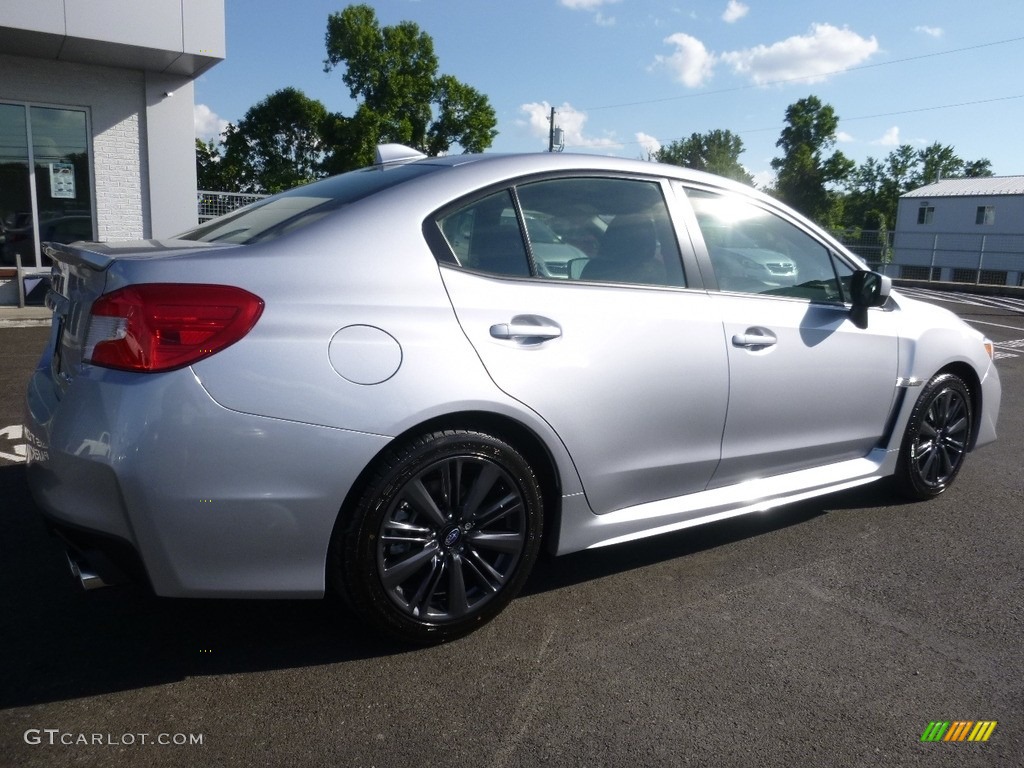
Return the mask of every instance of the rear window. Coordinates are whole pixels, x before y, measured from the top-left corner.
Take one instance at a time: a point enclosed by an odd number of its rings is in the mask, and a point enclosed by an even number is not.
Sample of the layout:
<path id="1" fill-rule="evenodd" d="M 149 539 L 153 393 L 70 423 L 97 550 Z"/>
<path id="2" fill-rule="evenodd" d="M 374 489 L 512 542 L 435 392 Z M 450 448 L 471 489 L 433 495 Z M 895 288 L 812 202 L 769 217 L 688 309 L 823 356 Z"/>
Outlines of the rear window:
<path id="1" fill-rule="evenodd" d="M 437 166 L 410 164 L 382 168 L 378 166 L 354 171 L 302 186 L 267 198 L 203 224 L 180 235 L 176 239 L 215 243 L 250 244 L 267 241 L 308 225 L 349 204 L 437 169 Z"/>

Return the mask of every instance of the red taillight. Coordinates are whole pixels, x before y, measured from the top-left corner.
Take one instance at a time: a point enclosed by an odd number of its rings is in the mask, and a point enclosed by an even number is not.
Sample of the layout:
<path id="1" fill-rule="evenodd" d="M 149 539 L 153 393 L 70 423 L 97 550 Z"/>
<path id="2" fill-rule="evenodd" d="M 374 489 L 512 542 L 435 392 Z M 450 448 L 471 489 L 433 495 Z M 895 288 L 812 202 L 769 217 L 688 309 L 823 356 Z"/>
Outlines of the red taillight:
<path id="1" fill-rule="evenodd" d="M 92 306 L 89 329 L 84 352 L 85 360 L 99 366 L 138 372 L 159 372 L 186 366 L 220 351 L 245 336 L 261 315 L 264 305 L 260 298 L 240 288 L 219 285 L 154 283 L 129 286 L 99 297 Z"/>

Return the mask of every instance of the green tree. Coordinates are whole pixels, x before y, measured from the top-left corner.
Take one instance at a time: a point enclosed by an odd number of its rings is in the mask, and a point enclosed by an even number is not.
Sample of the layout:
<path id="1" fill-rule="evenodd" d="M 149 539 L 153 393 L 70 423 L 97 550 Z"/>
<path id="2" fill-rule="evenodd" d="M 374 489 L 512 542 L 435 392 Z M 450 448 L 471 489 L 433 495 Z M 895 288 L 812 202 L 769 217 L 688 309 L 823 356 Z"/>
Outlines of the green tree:
<path id="1" fill-rule="evenodd" d="M 905 193 L 929 183 L 948 178 L 992 176 L 991 163 L 986 159 L 968 162 L 960 158 L 952 147 L 936 142 L 918 151 L 908 144 L 900 145 L 881 161 L 870 157 L 850 174 L 846 187 L 848 193 L 845 206 L 844 221 L 845 226 L 858 226 L 870 229 L 883 229 L 894 225 L 899 199 Z"/>
<path id="2" fill-rule="evenodd" d="M 839 119 L 830 105 L 823 104 L 816 96 L 810 96 L 789 106 L 786 111 L 786 123 L 776 144 L 783 152 L 783 157 L 771 160 L 771 166 L 777 173 L 774 194 L 810 218 L 827 227 L 840 223 L 843 200 L 833 186 L 845 180 L 856 165 L 839 151 L 826 155 L 835 143 Z"/>
<path id="3" fill-rule="evenodd" d="M 978 160 L 966 162 L 964 168 L 964 176 L 967 178 L 975 178 L 990 177 L 994 175 L 991 166 L 991 161 L 986 158 L 982 158 Z"/>
<path id="4" fill-rule="evenodd" d="M 212 139 L 205 142 L 199 138 L 195 139 L 196 149 L 197 187 L 202 190 L 229 191 L 224 174 L 225 167 L 218 143 Z"/>
<path id="5" fill-rule="evenodd" d="M 325 72 L 344 67 L 342 78 L 351 97 L 359 103 L 353 117 L 334 116 L 330 128 L 333 156 L 330 161 L 330 169 L 337 172 L 373 163 L 373 148 L 377 143 L 395 142 L 405 144 L 431 155 L 443 154 L 456 144 L 465 152 L 479 152 L 489 147 L 497 134 L 495 113 L 486 96 L 449 75 L 440 75 L 432 38 L 412 22 L 405 21 L 393 26 L 380 27 L 375 11 L 369 5 L 359 4 L 330 15 L 327 26 Z"/>
<path id="6" fill-rule="evenodd" d="M 249 109 L 238 125 L 229 125 L 224 134 L 223 177 L 230 191 L 274 193 L 311 181 L 323 175 L 323 164 L 326 148 L 323 136 L 328 120 L 328 112 L 321 102 L 309 98 L 296 88 L 285 88 L 272 94 Z"/>
<path id="7" fill-rule="evenodd" d="M 935 142 L 918 152 L 919 165 L 918 177 L 914 179 L 918 186 L 931 183 L 947 178 L 962 177 L 965 163 L 955 152 L 953 147 Z"/>
<path id="8" fill-rule="evenodd" d="M 714 130 L 706 133 L 692 133 L 688 138 L 674 141 L 658 150 L 653 157 L 659 162 L 672 164 L 720 175 L 753 186 L 753 178 L 739 161 L 739 156 L 743 151 L 743 143 L 740 137 L 728 130 Z"/>

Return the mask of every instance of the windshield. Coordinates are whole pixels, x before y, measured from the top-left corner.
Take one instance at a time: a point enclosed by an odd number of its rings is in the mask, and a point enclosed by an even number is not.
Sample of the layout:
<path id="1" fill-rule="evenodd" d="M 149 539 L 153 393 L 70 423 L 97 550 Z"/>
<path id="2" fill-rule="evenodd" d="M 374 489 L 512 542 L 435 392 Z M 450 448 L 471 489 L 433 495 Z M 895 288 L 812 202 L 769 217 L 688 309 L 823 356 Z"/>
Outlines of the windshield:
<path id="1" fill-rule="evenodd" d="M 299 187 L 265 199 L 207 222 L 180 235 L 176 239 L 215 243 L 250 244 L 270 240 L 310 224 L 351 203 L 416 177 L 437 170 L 437 166 L 409 164 L 382 168 L 378 166 L 354 171 Z"/>

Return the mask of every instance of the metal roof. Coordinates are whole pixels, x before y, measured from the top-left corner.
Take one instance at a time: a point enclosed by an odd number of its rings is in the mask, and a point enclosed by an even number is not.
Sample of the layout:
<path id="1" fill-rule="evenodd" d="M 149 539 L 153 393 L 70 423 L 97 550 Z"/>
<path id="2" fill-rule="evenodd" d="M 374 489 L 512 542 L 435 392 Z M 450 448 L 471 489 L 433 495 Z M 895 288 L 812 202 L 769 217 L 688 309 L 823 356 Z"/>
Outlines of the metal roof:
<path id="1" fill-rule="evenodd" d="M 900 198 L 958 197 L 977 196 L 1012 195 L 1024 195 L 1024 176 L 998 176 L 983 178 L 951 178 L 923 186 L 903 194 Z"/>

